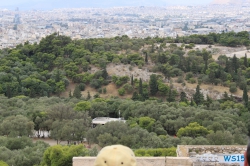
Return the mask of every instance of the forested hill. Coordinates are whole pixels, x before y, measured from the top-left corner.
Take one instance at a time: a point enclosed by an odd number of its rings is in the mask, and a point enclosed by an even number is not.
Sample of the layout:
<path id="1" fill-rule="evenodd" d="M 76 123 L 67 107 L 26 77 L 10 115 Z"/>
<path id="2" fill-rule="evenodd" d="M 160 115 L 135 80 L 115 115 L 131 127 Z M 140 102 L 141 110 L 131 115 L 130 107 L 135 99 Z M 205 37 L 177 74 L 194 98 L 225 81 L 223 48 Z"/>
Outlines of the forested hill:
<path id="1" fill-rule="evenodd" d="M 86 137 L 89 144 L 97 144 L 101 147 L 113 144 L 123 144 L 133 149 L 147 148 L 170 148 L 179 144 L 196 145 L 216 145 L 247 144 L 247 135 L 250 135 L 250 105 L 248 101 L 248 92 L 250 84 L 250 61 L 246 54 L 241 57 L 220 54 L 217 48 L 223 46 L 230 46 L 237 50 L 244 47 L 245 51 L 248 51 L 250 41 L 248 32 L 201 35 L 194 35 L 186 37 L 168 38 L 159 38 L 131 39 L 126 36 L 112 38 L 75 40 L 55 33 L 41 40 L 40 44 L 31 44 L 27 42 L 11 49 L 9 48 L 0 50 L 0 95 L 0 146 L 0 163 L 6 162 L 10 165 L 49 165 L 55 162 L 55 165 L 67 165 L 72 162 L 72 156 L 93 155 L 97 152 L 89 151 L 81 146 L 50 147 L 42 142 L 32 143 L 30 139 L 24 136 L 43 136 L 43 131 L 50 132 L 50 138 L 59 142 L 64 141 L 81 143 Z M 126 123 L 112 122 L 92 128 L 90 120 L 97 117 L 122 117 L 126 119 Z M 204 95 L 201 88 L 207 85 L 227 90 L 220 99 L 212 98 L 210 94 Z M 111 85 L 115 87 L 113 91 L 118 92 L 116 96 L 105 97 L 101 98 L 103 94 L 108 93 L 107 87 Z M 154 149 L 149 152 L 141 149 L 139 155 L 158 155 Z M 160 149 L 162 155 L 175 155 L 175 149 L 173 148 L 167 151 Z M 194 85 L 195 92 L 191 95 L 185 90 L 188 85 Z M 237 102 L 232 94 L 238 91 L 242 92 Z M 65 92 L 67 87 L 75 84 L 74 90 Z M 126 66 L 130 71 L 127 75 L 121 66 Z M 107 71 L 109 66 L 114 66 L 114 72 Z M 146 71 L 150 73 L 143 78 L 141 73 Z M 83 97 L 82 93 L 90 89 L 95 92 L 87 92 Z M 176 90 L 177 84 L 183 91 Z M 207 44 L 203 48 L 199 44 Z M 33 135 L 34 129 L 38 134 Z M 67 93 L 67 97 L 61 95 Z"/>
<path id="2" fill-rule="evenodd" d="M 106 93 L 105 86 L 111 83 L 116 85 L 120 96 L 131 94 L 133 99 L 143 101 L 152 97 L 156 97 L 168 100 L 169 102 L 178 101 L 186 101 L 186 94 L 174 90 L 172 84 L 173 80 L 183 86 L 187 83 L 203 85 L 220 85 L 224 87 L 228 87 L 231 93 L 236 92 L 238 88 L 245 91 L 245 97 L 249 88 L 250 81 L 248 80 L 250 76 L 249 60 L 247 56 L 240 58 L 236 56 L 230 58 L 224 55 L 220 55 L 216 60 L 212 58 L 214 51 L 203 49 L 193 49 L 196 44 L 211 44 L 210 47 L 214 44 L 228 46 L 248 46 L 250 42 L 248 32 L 240 32 L 238 33 L 231 32 L 227 33 L 203 35 L 194 35 L 187 37 L 177 37 L 176 39 L 166 38 L 162 38 L 130 39 L 126 36 L 104 39 L 71 40 L 69 37 L 59 35 L 55 33 L 42 39 L 39 44 L 31 44 L 27 43 L 18 45 L 16 48 L 1 50 L 0 69 L 0 94 L 3 94 L 9 98 L 21 95 L 32 97 L 50 96 L 55 95 L 59 96 L 67 87 L 72 82 L 77 84 L 74 93 L 69 92 L 69 96 L 74 95 L 76 98 L 81 96 L 80 91 L 84 91 L 86 86 L 90 86 L 96 89 L 96 96 L 99 93 Z M 106 66 L 112 63 L 116 65 L 123 64 L 128 64 L 131 71 L 130 75 L 122 76 L 108 75 Z M 156 75 L 152 75 L 146 83 L 144 78 L 133 78 L 133 66 L 134 67 L 145 68 L 150 72 L 159 73 Z M 203 103 L 204 98 L 201 93 L 199 97 L 193 96 L 194 102 L 199 105 Z M 94 73 L 89 72 L 92 66 L 100 69 Z M 247 99 L 243 98 L 245 104 Z M 171 83 L 166 85 L 166 81 Z M 180 45 L 179 42 L 185 42 Z M 189 96 L 188 100 L 192 99 Z"/>

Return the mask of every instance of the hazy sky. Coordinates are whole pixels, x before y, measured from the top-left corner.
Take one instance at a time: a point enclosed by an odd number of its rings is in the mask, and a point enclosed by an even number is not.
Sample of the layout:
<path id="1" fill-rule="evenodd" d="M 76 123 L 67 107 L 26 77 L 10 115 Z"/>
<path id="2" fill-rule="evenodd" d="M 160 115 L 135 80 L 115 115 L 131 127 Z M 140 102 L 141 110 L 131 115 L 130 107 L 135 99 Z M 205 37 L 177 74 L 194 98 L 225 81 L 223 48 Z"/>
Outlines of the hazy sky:
<path id="1" fill-rule="evenodd" d="M 0 0 L 0 8 L 4 8 L 13 9 L 16 7 L 20 7 L 20 10 L 25 9 L 23 10 L 30 9 L 34 9 L 38 8 L 43 9 L 63 8 L 72 7 L 103 7 L 124 6 L 148 6 L 179 5 L 193 5 L 208 4 L 213 0 Z"/>

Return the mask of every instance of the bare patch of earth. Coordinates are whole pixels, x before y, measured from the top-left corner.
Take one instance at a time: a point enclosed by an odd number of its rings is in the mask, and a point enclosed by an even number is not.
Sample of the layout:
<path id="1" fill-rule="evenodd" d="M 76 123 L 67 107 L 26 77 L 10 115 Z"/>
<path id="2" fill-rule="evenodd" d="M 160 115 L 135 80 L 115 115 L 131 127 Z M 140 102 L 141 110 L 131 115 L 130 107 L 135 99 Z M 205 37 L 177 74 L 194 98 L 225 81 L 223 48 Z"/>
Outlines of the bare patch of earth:
<path id="1" fill-rule="evenodd" d="M 228 57 L 234 57 L 232 56 L 236 55 L 236 57 L 240 58 L 245 56 L 245 54 L 249 54 L 250 53 L 245 46 L 237 47 L 228 47 L 224 46 L 212 45 L 210 49 L 209 45 L 196 45 L 194 49 L 198 49 L 203 50 L 201 49 L 206 49 L 212 52 L 212 55 L 213 59 L 217 60 L 220 55 L 226 55 Z"/>

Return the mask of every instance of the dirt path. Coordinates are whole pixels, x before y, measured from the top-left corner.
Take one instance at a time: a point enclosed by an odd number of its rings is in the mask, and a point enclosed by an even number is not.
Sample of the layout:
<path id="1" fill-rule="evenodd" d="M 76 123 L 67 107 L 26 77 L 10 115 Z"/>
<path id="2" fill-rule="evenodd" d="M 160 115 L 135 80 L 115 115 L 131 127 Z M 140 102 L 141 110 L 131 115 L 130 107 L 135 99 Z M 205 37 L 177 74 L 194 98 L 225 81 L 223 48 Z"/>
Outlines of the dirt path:
<path id="1" fill-rule="evenodd" d="M 46 138 L 33 138 L 32 140 L 33 142 L 42 141 L 49 144 L 51 146 L 57 145 L 57 141 L 52 139 Z M 67 145 L 67 141 L 62 141 L 58 144 L 63 145 Z"/>
<path id="2" fill-rule="evenodd" d="M 49 144 L 51 146 L 55 146 L 56 144 L 57 146 L 57 141 L 52 139 L 46 138 L 33 138 L 32 140 L 34 143 L 38 141 L 42 141 Z M 78 143 L 84 145 L 86 148 L 91 149 L 95 147 L 99 150 L 102 148 L 100 146 L 96 144 L 92 144 L 90 145 L 86 142 L 82 143 Z M 60 141 L 58 144 L 60 145 L 68 145 L 68 142 L 66 141 Z M 77 142 L 76 143 L 77 145 Z"/>

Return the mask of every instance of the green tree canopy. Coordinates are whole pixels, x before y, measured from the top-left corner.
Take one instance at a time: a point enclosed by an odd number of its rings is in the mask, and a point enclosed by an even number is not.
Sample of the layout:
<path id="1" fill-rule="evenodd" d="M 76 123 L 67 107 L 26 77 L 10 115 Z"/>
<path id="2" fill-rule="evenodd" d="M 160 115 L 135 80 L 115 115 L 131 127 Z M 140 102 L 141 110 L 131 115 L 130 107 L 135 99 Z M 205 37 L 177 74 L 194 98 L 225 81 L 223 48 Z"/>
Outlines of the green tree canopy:
<path id="1" fill-rule="evenodd" d="M 81 145 L 73 145 L 69 146 L 55 145 L 57 146 L 52 146 L 46 149 L 46 150 L 43 155 L 43 160 L 41 165 L 44 166 L 52 165 L 57 166 L 67 166 L 72 165 L 72 161 L 73 157 L 81 156 L 85 156 L 88 155 L 88 150 Z"/>
<path id="2" fill-rule="evenodd" d="M 10 137 L 23 136 L 27 136 L 32 135 L 34 127 L 34 123 L 31 121 L 26 117 L 22 115 L 19 115 L 15 116 L 10 116 L 4 119 L 0 125 L 0 133 L 3 135 L 12 136 Z"/>
<path id="3" fill-rule="evenodd" d="M 90 110 L 91 107 L 91 103 L 88 101 L 80 101 L 82 102 L 77 103 L 75 107 L 74 106 L 74 110 L 79 111 L 86 111 Z"/>
<path id="4" fill-rule="evenodd" d="M 178 137 L 189 136 L 193 138 L 200 136 L 205 136 L 211 132 L 211 131 L 200 125 L 196 122 L 192 122 L 194 123 L 191 123 L 187 126 L 184 128 L 183 127 L 178 130 L 177 135 Z"/>

